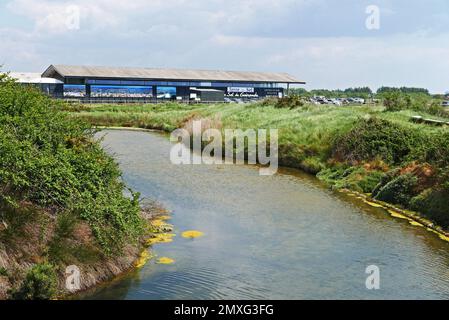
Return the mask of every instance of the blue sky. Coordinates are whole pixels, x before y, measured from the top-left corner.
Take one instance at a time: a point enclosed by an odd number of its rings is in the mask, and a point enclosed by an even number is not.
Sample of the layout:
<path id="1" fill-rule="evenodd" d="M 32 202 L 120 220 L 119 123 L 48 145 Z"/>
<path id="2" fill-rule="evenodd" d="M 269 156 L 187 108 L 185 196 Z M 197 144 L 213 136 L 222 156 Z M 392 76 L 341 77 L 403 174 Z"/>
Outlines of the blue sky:
<path id="1" fill-rule="evenodd" d="M 449 92 L 449 0 L 413 0 L 174 0 L 140 0 L 128 1 L 106 0 L 0 0 L 0 61 L 4 70 L 40 72 L 50 64 L 79 64 L 121 66 L 219 69 L 287 72 L 308 82 L 306 88 L 342 88 L 367 85 L 376 88 L 383 85 L 396 86 L 416 86 L 429 88 L 433 92 Z M 365 8 L 374 5 L 380 9 L 380 29 L 368 30 L 365 23 L 368 17 Z"/>

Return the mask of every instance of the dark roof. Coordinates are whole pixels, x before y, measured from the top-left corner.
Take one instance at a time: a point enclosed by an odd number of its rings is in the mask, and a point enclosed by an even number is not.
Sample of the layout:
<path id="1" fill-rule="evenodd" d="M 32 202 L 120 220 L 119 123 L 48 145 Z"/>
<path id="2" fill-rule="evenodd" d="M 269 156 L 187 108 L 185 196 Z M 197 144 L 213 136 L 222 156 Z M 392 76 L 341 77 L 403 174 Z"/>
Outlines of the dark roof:
<path id="1" fill-rule="evenodd" d="M 81 66 L 56 65 L 52 65 L 41 75 L 44 77 L 54 77 L 58 75 L 64 77 L 113 78 L 138 79 L 155 80 L 184 80 L 207 81 L 253 82 L 295 83 L 304 84 L 305 82 L 297 79 L 286 73 L 245 72 L 239 71 L 199 70 L 173 69 L 137 68 L 109 67 Z"/>

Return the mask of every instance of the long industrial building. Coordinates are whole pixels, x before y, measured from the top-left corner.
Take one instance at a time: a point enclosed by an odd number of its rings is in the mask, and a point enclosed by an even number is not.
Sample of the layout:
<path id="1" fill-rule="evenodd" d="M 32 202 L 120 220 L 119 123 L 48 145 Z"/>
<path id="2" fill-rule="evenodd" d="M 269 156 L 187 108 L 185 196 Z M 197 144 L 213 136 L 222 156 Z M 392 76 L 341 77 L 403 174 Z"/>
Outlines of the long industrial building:
<path id="1" fill-rule="evenodd" d="M 267 97 L 282 97 L 292 84 L 305 84 L 305 82 L 297 79 L 286 73 L 247 72 L 231 71 L 195 70 L 171 69 L 135 68 L 102 67 L 84 66 L 51 65 L 41 74 L 35 74 L 13 73 L 12 76 L 22 83 L 38 86 L 45 93 L 55 98 L 86 102 L 128 102 L 132 101 L 155 102 L 166 100 L 204 102 L 242 101 L 255 100 Z"/>

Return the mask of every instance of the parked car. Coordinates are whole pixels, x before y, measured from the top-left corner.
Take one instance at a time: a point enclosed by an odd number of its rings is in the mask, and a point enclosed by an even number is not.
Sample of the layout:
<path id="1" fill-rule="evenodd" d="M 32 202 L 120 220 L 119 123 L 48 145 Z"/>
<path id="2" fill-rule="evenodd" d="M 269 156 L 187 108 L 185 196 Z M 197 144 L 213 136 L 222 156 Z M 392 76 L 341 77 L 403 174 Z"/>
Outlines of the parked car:
<path id="1" fill-rule="evenodd" d="M 354 103 L 360 104 L 364 104 L 365 103 L 365 99 L 361 98 L 354 98 L 353 101 L 354 99 Z"/>
<path id="2" fill-rule="evenodd" d="M 447 101 L 443 101 L 442 104 L 443 107 L 449 107 L 449 100 Z"/>
<path id="3" fill-rule="evenodd" d="M 331 103 L 337 106 L 342 106 L 343 103 L 338 99 L 331 99 Z"/>

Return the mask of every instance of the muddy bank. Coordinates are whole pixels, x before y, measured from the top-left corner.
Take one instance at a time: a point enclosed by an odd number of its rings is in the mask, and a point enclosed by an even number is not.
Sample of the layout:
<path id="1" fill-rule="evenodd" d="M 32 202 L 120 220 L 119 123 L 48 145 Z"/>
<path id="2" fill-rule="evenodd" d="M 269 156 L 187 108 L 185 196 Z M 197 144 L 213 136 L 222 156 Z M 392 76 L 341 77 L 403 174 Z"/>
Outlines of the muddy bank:
<path id="1" fill-rule="evenodd" d="M 151 243 L 150 239 L 157 237 L 159 230 L 153 227 L 153 221 L 159 221 L 160 217 L 167 214 L 166 210 L 158 204 L 145 205 L 140 214 L 147 224 L 147 232 L 135 243 L 125 245 L 121 251 L 109 256 L 104 254 L 94 237 L 91 229 L 85 221 L 77 221 L 72 231 L 62 239 L 58 238 L 57 231 L 57 217 L 49 210 L 41 210 L 33 207 L 33 205 L 23 203 L 25 213 L 28 209 L 34 215 L 32 220 L 25 223 L 20 233 L 14 230 L 15 236 L 9 240 L 1 239 L 0 244 L 0 300 L 15 298 L 14 293 L 19 290 L 32 267 L 38 264 L 48 263 L 54 267 L 57 277 L 57 297 L 64 297 L 87 290 L 112 279 L 128 271 L 145 263 L 148 256 L 147 252 Z M 67 289 L 66 280 L 69 275 L 66 271 L 67 266 L 76 266 L 80 273 L 79 289 L 71 291 Z M 48 260 L 50 250 L 60 250 L 61 261 L 55 264 Z M 15 227 L 0 222 L 2 232 Z M 61 242 L 56 245 L 55 241 Z"/>

